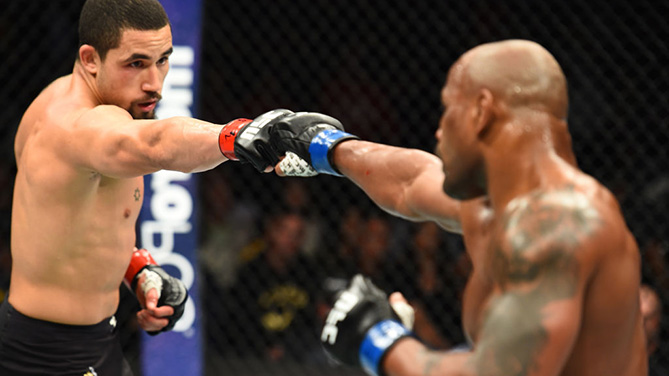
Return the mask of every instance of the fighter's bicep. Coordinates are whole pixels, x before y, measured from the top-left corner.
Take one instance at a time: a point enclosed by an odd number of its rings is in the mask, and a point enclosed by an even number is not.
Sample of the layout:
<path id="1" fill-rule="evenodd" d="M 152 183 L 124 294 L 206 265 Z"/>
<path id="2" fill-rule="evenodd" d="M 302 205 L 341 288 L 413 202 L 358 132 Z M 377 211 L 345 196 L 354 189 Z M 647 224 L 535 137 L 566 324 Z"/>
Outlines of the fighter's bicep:
<path id="1" fill-rule="evenodd" d="M 560 375 L 576 340 L 580 326 L 582 305 L 579 297 L 566 298 L 548 295 L 540 299 L 525 292 L 511 290 L 495 298 L 490 304 L 483 323 L 483 328 L 472 361 L 478 375 L 540 375 L 545 376 Z"/>
<path id="2" fill-rule="evenodd" d="M 461 202 L 447 195 L 442 189 L 444 176 L 439 163 L 435 163 L 429 168 L 424 170 L 407 188 L 405 192 L 405 201 L 409 211 L 416 213 L 416 216 L 424 220 L 433 221 L 446 230 L 452 232 L 461 233 Z"/>
<path id="3" fill-rule="evenodd" d="M 564 205 L 565 200 L 544 199 L 540 197 L 520 202 L 505 213 L 496 240 L 490 251 L 490 271 L 496 287 L 496 295 L 490 301 L 485 317 L 476 359 L 484 374 L 559 375 L 577 338 L 582 317 L 583 301 L 588 281 L 593 272 L 593 263 L 590 248 L 600 231 L 600 221 L 588 205 Z"/>
<path id="4" fill-rule="evenodd" d="M 481 375 L 504 374 L 531 375 L 559 375 L 577 338 L 582 315 L 582 303 L 589 271 L 584 260 L 579 259 L 578 244 L 567 244 L 542 238 L 537 244 L 525 244 L 522 249 L 499 246 L 492 252 L 492 269 L 498 292 L 490 301 L 485 315 L 476 355 L 476 363 Z"/>
<path id="5" fill-rule="evenodd" d="M 62 149 L 62 154 L 66 156 L 71 162 L 81 167 L 94 169 L 110 152 L 112 145 L 117 144 L 119 136 L 122 135 L 121 125 L 132 120 L 128 113 L 112 106 L 98 106 L 82 113 L 79 117 L 74 120 L 72 125 L 65 128 L 62 134 L 65 142 Z"/>
<path id="6" fill-rule="evenodd" d="M 72 141 L 68 152 L 72 161 L 84 169 L 89 169 L 106 176 L 119 177 L 127 177 L 138 176 L 148 172 L 144 166 L 145 162 L 134 157 L 142 154 L 141 149 L 142 145 L 147 143 L 142 141 L 141 130 L 145 121 L 133 120 L 127 112 L 114 106 L 99 106 L 84 113 L 76 122 L 69 137 Z"/>

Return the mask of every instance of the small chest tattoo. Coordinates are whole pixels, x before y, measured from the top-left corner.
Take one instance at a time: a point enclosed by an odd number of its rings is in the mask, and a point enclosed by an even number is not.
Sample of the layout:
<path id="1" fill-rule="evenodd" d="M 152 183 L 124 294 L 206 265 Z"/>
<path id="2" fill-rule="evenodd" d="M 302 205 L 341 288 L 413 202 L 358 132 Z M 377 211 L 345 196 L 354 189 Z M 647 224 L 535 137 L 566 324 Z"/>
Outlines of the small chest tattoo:
<path id="1" fill-rule="evenodd" d="M 139 201 L 141 197 L 141 192 L 139 188 L 136 188 L 134 192 L 133 196 L 135 200 L 135 201 Z"/>

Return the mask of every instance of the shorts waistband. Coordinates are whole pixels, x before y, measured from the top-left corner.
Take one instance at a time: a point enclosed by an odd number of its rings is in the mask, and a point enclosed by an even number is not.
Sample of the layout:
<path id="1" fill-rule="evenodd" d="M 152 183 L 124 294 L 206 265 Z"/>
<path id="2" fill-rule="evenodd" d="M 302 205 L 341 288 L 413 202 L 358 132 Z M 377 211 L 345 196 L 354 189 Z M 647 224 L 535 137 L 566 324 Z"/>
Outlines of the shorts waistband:
<path id="1" fill-rule="evenodd" d="M 6 300 L 0 305 L 0 315 L 5 319 L 5 315 L 9 315 L 9 320 L 15 325 L 19 325 L 24 324 L 33 327 L 38 326 L 51 331 L 73 333 L 84 333 L 89 334 L 94 333 L 107 334 L 114 330 L 116 326 L 116 321 L 115 316 L 111 316 L 103 320 L 96 324 L 86 325 L 74 325 L 52 322 L 34 318 L 26 315 L 20 312 Z"/>

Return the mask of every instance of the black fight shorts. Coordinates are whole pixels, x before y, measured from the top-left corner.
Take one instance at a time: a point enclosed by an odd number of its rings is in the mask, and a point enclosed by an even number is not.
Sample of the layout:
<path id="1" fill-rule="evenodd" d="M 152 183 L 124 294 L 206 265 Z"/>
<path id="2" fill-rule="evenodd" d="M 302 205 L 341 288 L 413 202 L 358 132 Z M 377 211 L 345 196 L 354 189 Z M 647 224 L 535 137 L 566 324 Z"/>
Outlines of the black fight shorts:
<path id="1" fill-rule="evenodd" d="M 66 376 L 132 376 L 131 370 L 123 356 L 114 318 L 112 317 L 94 325 L 76 326 L 54 323 L 31 318 L 22 314 L 6 301 L 0 305 L 0 375 L 25 376 L 49 375 Z"/>

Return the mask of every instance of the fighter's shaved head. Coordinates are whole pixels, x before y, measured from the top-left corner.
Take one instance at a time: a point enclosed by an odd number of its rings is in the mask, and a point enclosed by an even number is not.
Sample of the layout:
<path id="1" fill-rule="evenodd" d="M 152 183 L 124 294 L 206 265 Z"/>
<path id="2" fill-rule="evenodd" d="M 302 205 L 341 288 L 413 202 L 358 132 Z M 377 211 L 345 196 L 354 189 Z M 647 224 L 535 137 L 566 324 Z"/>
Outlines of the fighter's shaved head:
<path id="1" fill-rule="evenodd" d="M 452 73 L 461 75 L 462 89 L 468 91 L 477 91 L 482 88 L 490 90 L 495 97 L 502 100 L 511 108 L 520 107 L 537 109 L 551 114 L 560 119 L 566 119 L 568 105 L 566 81 L 564 74 L 555 58 L 542 46 L 534 42 L 523 40 L 508 40 L 499 42 L 484 44 L 472 49 L 463 55 L 456 64 Z"/>

